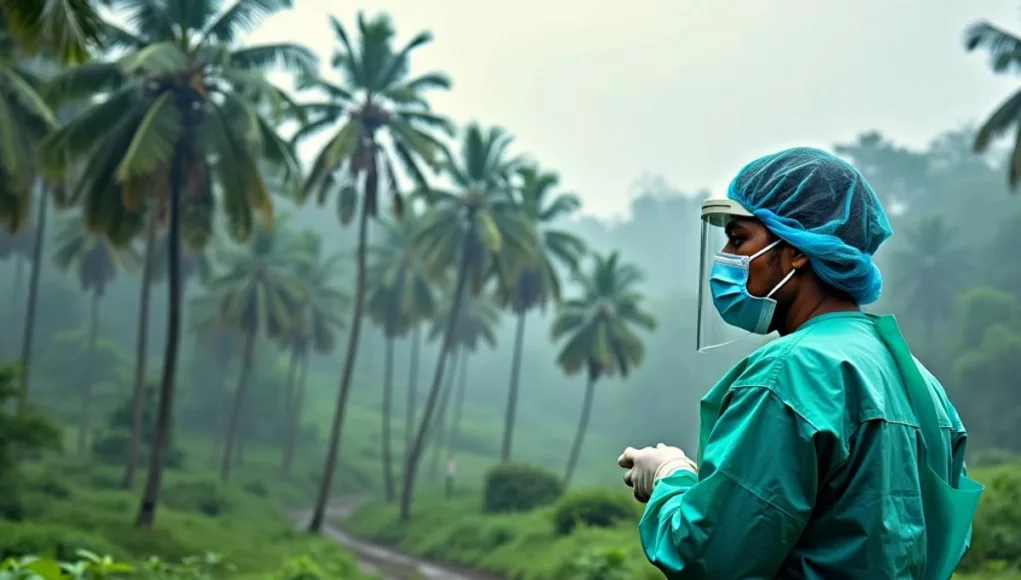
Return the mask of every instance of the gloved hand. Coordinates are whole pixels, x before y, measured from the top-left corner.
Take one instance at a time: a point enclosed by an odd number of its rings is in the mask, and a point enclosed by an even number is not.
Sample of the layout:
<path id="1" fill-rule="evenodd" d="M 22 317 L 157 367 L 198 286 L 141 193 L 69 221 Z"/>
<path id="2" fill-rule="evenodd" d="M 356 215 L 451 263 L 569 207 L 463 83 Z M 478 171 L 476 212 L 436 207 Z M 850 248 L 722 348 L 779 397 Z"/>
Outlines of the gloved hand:
<path id="1" fill-rule="evenodd" d="M 697 473 L 697 468 L 694 462 L 680 449 L 659 443 L 655 448 L 649 447 L 638 449 L 628 447 L 618 459 L 618 465 L 628 470 L 624 476 L 625 483 L 634 490 L 634 496 L 639 502 L 646 503 L 649 499 L 655 482 L 682 469 Z"/>

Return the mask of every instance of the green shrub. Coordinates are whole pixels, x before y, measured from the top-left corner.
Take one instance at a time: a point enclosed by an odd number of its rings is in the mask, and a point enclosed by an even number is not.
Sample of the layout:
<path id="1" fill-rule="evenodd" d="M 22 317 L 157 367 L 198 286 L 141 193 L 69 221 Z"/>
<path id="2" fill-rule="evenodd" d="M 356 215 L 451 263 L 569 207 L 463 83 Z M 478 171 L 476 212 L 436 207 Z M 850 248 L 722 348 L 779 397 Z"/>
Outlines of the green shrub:
<path id="1" fill-rule="evenodd" d="M 200 513 L 210 517 L 218 517 L 232 510 L 235 506 L 235 501 L 220 483 L 212 480 L 196 480 L 176 483 L 166 487 L 161 498 L 164 504 L 175 509 Z"/>
<path id="2" fill-rule="evenodd" d="M 601 548 L 597 549 L 589 549 L 573 560 L 566 571 L 566 577 L 572 580 L 631 580 L 633 576 L 626 550 L 619 548 Z"/>
<path id="3" fill-rule="evenodd" d="M 572 492 L 564 497 L 557 503 L 553 516 L 555 527 L 560 535 L 569 535 L 580 525 L 601 528 L 610 528 L 623 521 L 636 520 L 638 516 L 637 504 L 631 496 L 612 492 L 602 487 Z"/>
<path id="4" fill-rule="evenodd" d="M 119 430 L 104 433 L 94 439 L 91 450 L 92 458 L 109 465 L 119 465 L 123 464 L 128 453 L 131 440 L 130 432 Z M 167 468 L 177 469 L 183 466 L 184 456 L 180 449 L 172 447 L 168 452 L 166 462 Z M 143 445 L 139 452 L 139 463 L 144 464 L 148 459 L 148 445 Z"/>
<path id="5" fill-rule="evenodd" d="M 1021 472 L 1016 465 L 990 472 L 988 477 L 982 478 L 986 489 L 974 522 L 971 546 L 960 567 L 962 571 L 974 571 L 989 565 L 1001 562 L 1013 567 L 1021 565 Z"/>
<path id="6" fill-rule="evenodd" d="M 71 489 L 63 479 L 56 475 L 50 472 L 45 472 L 34 478 L 31 483 L 32 489 L 40 494 L 57 499 L 70 499 L 72 495 Z"/>
<path id="7" fill-rule="evenodd" d="M 359 571 L 355 561 L 345 552 L 333 549 L 317 549 L 309 553 L 287 559 L 281 569 L 271 576 L 272 580 L 352 580 L 363 577 Z"/>
<path id="8" fill-rule="evenodd" d="M 56 525 L 21 522 L 17 524 L 0 524 L 0 560 L 12 557 L 19 557 L 31 555 L 43 555 L 62 560 L 77 560 L 77 550 L 86 549 L 96 553 L 126 556 L 123 550 L 97 535 L 77 529 Z"/>
<path id="9" fill-rule="evenodd" d="M 268 497 L 269 491 L 266 485 L 261 481 L 252 481 L 243 485 L 242 489 L 247 492 L 257 497 L 263 498 Z"/>
<path id="10" fill-rule="evenodd" d="M 492 468 L 486 473 L 484 496 L 484 511 L 488 513 L 522 512 L 555 502 L 563 494 L 563 484 L 556 474 L 535 466 L 507 463 Z"/>

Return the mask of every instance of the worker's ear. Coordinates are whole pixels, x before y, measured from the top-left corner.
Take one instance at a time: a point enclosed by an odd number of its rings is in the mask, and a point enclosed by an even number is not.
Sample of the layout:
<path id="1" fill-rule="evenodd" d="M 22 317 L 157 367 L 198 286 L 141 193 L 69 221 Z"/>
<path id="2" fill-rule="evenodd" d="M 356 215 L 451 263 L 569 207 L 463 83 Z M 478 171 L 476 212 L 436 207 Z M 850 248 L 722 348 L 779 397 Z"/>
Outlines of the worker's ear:
<path id="1" fill-rule="evenodd" d="M 808 266 L 809 262 L 808 258 L 801 250 L 789 245 L 786 248 L 789 257 L 791 268 L 797 270 L 803 270 Z"/>

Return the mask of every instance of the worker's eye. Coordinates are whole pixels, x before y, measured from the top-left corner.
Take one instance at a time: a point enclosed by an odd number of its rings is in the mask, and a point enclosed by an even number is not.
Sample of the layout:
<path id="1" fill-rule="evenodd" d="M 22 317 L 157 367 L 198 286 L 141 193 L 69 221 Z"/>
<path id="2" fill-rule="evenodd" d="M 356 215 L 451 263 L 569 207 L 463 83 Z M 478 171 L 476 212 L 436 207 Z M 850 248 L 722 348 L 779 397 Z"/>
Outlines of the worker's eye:
<path id="1" fill-rule="evenodd" d="M 741 247 L 739 246 L 745 241 L 744 237 L 737 235 L 729 235 L 729 244 L 735 248 Z"/>

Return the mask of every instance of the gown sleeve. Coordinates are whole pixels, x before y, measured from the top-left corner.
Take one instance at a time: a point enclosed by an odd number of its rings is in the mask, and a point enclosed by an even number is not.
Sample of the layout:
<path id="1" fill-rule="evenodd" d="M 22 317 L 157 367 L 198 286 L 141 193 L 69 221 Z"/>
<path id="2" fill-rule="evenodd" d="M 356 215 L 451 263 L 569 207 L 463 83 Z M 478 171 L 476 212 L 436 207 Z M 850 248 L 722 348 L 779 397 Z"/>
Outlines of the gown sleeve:
<path id="1" fill-rule="evenodd" d="M 772 578 L 795 545 L 810 515 L 817 492 L 818 463 L 814 440 L 815 429 L 802 417 L 780 400 L 772 390 L 762 387 L 733 387 L 707 442 L 697 476 L 683 470 L 656 483 L 639 525 L 639 535 L 647 558 L 671 580 Z"/>

